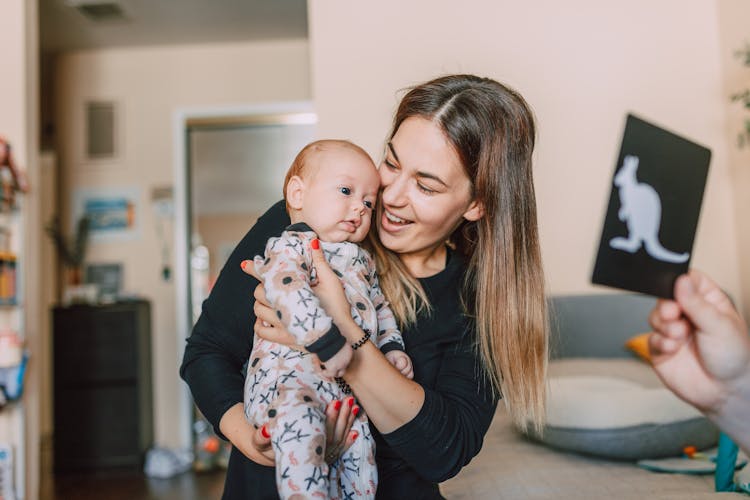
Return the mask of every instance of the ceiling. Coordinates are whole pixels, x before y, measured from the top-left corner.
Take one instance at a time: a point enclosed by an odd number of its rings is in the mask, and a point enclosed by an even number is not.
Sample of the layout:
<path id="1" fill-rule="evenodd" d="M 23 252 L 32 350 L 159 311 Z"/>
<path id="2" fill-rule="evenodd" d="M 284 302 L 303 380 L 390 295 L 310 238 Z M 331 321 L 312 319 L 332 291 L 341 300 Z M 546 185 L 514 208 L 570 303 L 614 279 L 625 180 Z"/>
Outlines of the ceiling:
<path id="1" fill-rule="evenodd" d="M 307 37 L 307 15 L 306 0 L 39 0 L 40 22 L 40 45 L 43 52 L 50 53 L 74 50 L 133 46 L 202 43 Z M 119 19 L 105 19 L 95 21 L 73 5 L 81 5 L 90 11 L 103 10 L 101 4 L 114 4 L 125 14 Z"/>

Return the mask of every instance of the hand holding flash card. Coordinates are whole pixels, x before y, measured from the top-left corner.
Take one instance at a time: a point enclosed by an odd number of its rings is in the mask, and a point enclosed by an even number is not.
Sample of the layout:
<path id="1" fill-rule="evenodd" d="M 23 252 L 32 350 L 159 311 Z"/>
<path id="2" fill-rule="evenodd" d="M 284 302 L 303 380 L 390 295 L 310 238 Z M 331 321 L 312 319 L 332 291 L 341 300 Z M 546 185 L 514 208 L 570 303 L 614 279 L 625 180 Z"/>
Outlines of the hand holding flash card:
<path id="1" fill-rule="evenodd" d="M 678 276 L 688 271 L 711 154 L 708 149 L 628 114 L 621 148 L 616 167 L 607 211 L 591 283 L 614 287 L 672 299 L 674 283 Z"/>

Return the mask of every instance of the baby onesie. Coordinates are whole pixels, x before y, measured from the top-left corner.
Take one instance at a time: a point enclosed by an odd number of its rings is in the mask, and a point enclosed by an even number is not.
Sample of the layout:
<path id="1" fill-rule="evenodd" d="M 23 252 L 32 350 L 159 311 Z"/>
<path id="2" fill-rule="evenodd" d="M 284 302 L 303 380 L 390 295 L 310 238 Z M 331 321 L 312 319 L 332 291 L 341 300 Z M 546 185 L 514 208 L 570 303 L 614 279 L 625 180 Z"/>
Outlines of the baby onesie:
<path id="1" fill-rule="evenodd" d="M 255 335 L 247 372 L 244 409 L 247 419 L 256 426 L 267 424 L 276 458 L 276 478 L 280 498 L 374 498 L 377 485 L 377 471 L 374 458 L 374 444 L 365 415 L 361 412 L 352 427 L 360 434 L 352 446 L 329 468 L 325 461 L 325 409 L 332 400 L 343 400 L 347 395 L 336 381 L 323 375 L 316 357 L 286 346 L 264 340 Z M 306 223 L 289 225 L 279 238 L 271 238 L 267 243 L 264 257 L 255 257 L 255 268 L 263 280 L 266 294 L 281 321 L 302 346 L 324 363 L 340 350 L 346 341 L 322 308 L 310 285 L 314 272 L 309 242 L 317 236 Z M 387 304 L 378 283 L 373 260 L 365 250 L 351 242 L 333 243 L 320 241 L 327 262 L 342 281 L 354 320 L 363 331 L 372 333 L 371 338 L 382 352 L 405 349 L 395 319 Z"/>

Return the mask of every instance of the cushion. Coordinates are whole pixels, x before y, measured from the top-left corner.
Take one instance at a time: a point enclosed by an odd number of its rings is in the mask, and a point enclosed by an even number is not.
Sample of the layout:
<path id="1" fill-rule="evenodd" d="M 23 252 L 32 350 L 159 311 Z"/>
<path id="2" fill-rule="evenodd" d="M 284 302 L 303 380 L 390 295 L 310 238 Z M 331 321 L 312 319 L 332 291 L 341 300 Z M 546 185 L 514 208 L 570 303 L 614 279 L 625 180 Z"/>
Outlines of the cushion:
<path id="1" fill-rule="evenodd" d="M 650 366 L 633 359 L 565 359 L 551 362 L 547 407 L 547 421 L 542 435 L 531 433 L 531 437 L 555 448 L 612 459 L 633 461 L 641 459 L 679 456 L 685 446 L 690 445 L 703 449 L 716 445 L 718 430 L 696 409 L 680 400 L 662 385 Z"/>
<path id="2" fill-rule="evenodd" d="M 625 346 L 642 359 L 647 362 L 651 363 L 650 351 L 648 343 L 648 340 L 652 332 L 642 333 L 627 340 Z"/>

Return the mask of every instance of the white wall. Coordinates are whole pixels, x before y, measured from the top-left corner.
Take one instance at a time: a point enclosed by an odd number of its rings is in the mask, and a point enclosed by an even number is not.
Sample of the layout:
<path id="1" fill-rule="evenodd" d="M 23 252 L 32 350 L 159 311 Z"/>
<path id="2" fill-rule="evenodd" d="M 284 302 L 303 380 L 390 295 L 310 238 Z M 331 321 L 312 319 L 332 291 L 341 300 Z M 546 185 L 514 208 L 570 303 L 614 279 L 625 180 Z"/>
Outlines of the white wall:
<path id="1" fill-rule="evenodd" d="M 742 65 L 742 61 L 733 54 L 750 42 L 750 27 L 747 22 L 750 18 L 750 2 L 743 0 L 719 0 L 718 5 L 720 26 L 721 56 L 724 72 L 724 94 L 728 96 L 750 88 L 750 68 Z M 744 310 L 746 318 L 750 318 L 750 257 L 750 224 L 747 219 L 750 212 L 750 148 L 729 147 L 730 172 L 733 188 L 739 253 L 738 272 L 743 286 Z M 750 118 L 750 114 L 738 104 L 731 105 L 726 122 L 726 133 L 732 145 L 739 131 L 744 130 L 744 121 Z"/>
<path id="2" fill-rule="evenodd" d="M 319 135 L 345 137 L 361 144 L 378 158 L 398 97 L 397 90 L 442 74 L 464 72 L 492 77 L 519 89 L 535 110 L 539 127 L 535 177 L 540 218 L 542 246 L 549 286 L 552 293 L 588 292 L 594 288 L 589 283 L 626 112 L 631 111 L 712 148 L 713 158 L 692 264 L 711 273 L 734 295 L 740 297 L 736 226 L 725 123 L 726 97 L 723 86 L 716 0 L 697 0 L 687 5 L 679 0 L 610 2 L 592 0 L 466 1 L 429 0 L 364 2 L 329 0 L 308 2 L 313 96 L 319 119 Z"/>
<path id="3" fill-rule="evenodd" d="M 74 187 L 100 187 L 135 186 L 141 190 L 140 235 L 136 240 L 119 243 L 91 243 L 88 262 L 124 262 L 124 285 L 127 290 L 141 294 L 152 300 L 152 331 L 155 420 L 155 439 L 159 445 L 178 446 L 182 430 L 178 424 L 179 388 L 178 367 L 182 357 L 178 350 L 174 283 L 161 280 L 161 251 L 150 204 L 151 188 L 174 185 L 173 164 L 173 118 L 177 110 L 192 108 L 206 108 L 309 99 L 308 48 L 306 39 L 282 41 L 90 51 L 65 54 L 58 61 L 56 79 L 57 124 L 61 176 L 63 180 L 63 203 L 68 207 Z M 84 102 L 89 99 L 114 99 L 121 113 L 121 154 L 117 161 L 98 164 L 85 163 L 83 152 L 84 133 L 83 122 Z"/>

